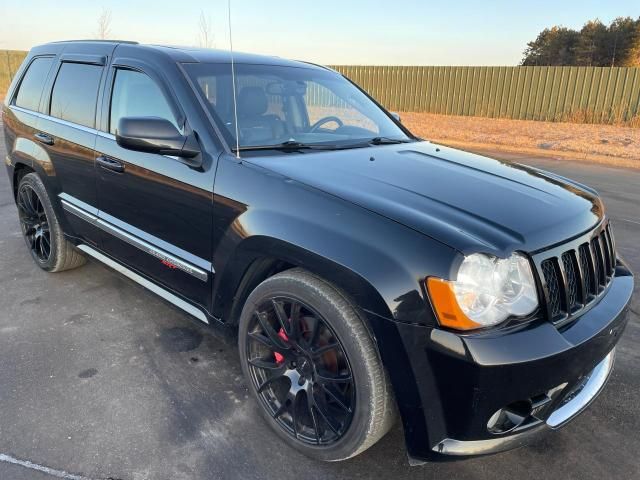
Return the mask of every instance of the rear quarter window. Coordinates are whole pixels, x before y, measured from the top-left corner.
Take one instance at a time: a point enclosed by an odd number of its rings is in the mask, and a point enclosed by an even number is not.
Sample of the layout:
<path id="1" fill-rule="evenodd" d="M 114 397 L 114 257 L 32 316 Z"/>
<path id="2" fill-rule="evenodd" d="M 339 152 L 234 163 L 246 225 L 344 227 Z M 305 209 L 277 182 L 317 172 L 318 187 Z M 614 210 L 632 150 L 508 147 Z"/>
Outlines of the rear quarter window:
<path id="1" fill-rule="evenodd" d="M 44 86 L 54 59 L 51 57 L 40 57 L 34 59 L 29 66 L 20 84 L 14 103 L 16 106 L 30 110 L 37 111 L 39 106 Z"/>
<path id="2" fill-rule="evenodd" d="M 62 63 L 53 88 L 51 99 L 50 115 L 73 123 L 93 128 L 95 124 L 95 119 L 97 98 L 103 67 L 94 65 L 75 63 Z"/>

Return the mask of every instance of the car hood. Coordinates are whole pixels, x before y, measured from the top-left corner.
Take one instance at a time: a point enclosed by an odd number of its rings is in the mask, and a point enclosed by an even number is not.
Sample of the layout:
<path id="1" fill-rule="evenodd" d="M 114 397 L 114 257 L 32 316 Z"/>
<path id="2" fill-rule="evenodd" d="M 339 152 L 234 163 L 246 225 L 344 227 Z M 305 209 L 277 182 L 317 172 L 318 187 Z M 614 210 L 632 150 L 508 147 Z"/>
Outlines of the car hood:
<path id="1" fill-rule="evenodd" d="M 368 148 L 262 157 L 256 162 L 270 170 L 348 201 L 396 221 L 465 253 L 483 252 L 505 257 L 515 250 L 531 252 L 559 243 L 594 227 L 603 218 L 603 205 L 594 190 L 554 174 L 518 164 L 504 162 L 426 142 L 409 143 Z"/>

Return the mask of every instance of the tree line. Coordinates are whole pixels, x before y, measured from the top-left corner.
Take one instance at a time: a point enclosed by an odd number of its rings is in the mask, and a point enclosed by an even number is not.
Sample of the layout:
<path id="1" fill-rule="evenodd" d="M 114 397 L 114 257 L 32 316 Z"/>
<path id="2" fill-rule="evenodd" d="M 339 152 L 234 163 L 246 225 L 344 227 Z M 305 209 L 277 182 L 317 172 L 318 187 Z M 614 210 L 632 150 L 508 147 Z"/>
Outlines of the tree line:
<path id="1" fill-rule="evenodd" d="M 640 66 L 640 17 L 636 20 L 630 17 L 618 17 L 607 26 L 597 19 L 589 21 L 578 31 L 560 26 L 554 26 L 543 30 L 533 42 L 528 42 L 521 65 L 528 66 L 598 66 L 602 67 L 621 66 L 627 67 Z"/>

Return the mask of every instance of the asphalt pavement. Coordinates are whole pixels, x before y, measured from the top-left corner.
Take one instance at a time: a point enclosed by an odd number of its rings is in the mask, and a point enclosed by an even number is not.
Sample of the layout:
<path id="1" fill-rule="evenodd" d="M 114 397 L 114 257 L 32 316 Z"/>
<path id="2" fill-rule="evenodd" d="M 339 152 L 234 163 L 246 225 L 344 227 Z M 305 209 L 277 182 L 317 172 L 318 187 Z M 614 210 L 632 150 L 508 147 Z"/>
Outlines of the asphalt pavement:
<path id="1" fill-rule="evenodd" d="M 409 467 L 399 425 L 369 451 L 349 461 L 331 464 L 314 462 L 284 445 L 262 420 L 243 378 L 234 339 L 223 329 L 200 326 L 183 313 L 98 263 L 91 263 L 77 270 L 49 275 L 35 267 L 21 236 L 10 186 L 3 166 L 0 175 L 0 480 L 93 479 L 331 479 L 335 478 L 420 479 L 635 479 L 640 478 L 640 368 L 640 297 L 637 286 L 629 325 L 619 345 L 615 369 L 607 388 L 585 413 L 563 429 L 530 446 L 499 455 L 464 461 Z M 603 196 L 614 227 L 618 250 L 634 271 L 640 272 L 640 172 L 564 161 L 495 154 L 504 158 L 545 168 L 595 187 Z M 0 136 L 0 159 L 5 160 L 4 141 Z"/>

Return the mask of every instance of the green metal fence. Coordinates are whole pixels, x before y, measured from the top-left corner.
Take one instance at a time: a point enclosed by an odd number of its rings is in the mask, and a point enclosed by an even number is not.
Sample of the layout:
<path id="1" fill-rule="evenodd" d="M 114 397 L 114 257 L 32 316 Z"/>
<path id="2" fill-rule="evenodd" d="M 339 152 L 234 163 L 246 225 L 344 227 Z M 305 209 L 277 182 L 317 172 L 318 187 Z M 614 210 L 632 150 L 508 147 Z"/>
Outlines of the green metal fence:
<path id="1" fill-rule="evenodd" d="M 333 67 L 357 83 L 388 108 L 395 111 L 426 112 L 443 114 L 555 121 L 574 120 L 598 123 L 612 123 L 627 121 L 640 114 L 640 68 L 562 67 L 434 67 L 378 66 L 337 66 Z"/>
<path id="2" fill-rule="evenodd" d="M 485 67 L 333 66 L 339 71 L 357 83 L 390 110 L 402 112 L 422 112 L 458 115 L 555 121 L 569 120 L 596 123 L 620 123 L 640 117 L 640 68 L 634 67 Z M 27 52 L 0 50 L 0 96 L 4 93 Z"/>

